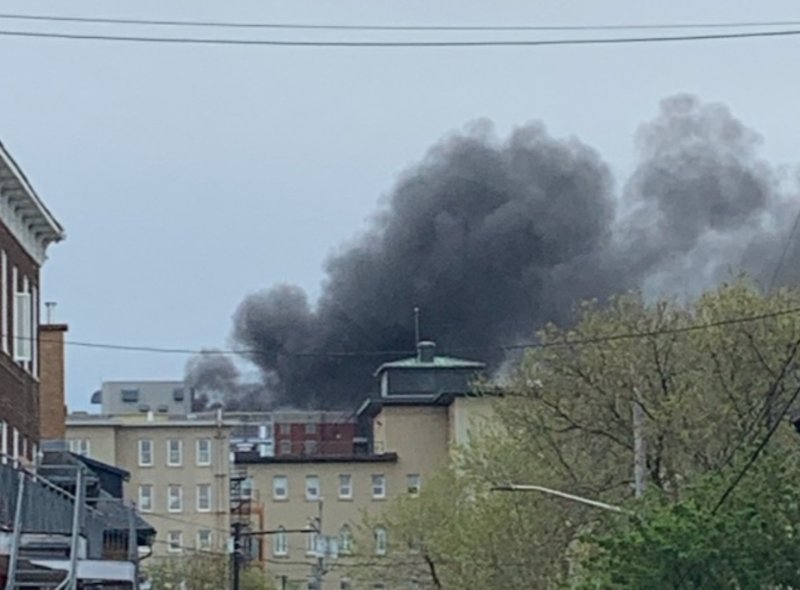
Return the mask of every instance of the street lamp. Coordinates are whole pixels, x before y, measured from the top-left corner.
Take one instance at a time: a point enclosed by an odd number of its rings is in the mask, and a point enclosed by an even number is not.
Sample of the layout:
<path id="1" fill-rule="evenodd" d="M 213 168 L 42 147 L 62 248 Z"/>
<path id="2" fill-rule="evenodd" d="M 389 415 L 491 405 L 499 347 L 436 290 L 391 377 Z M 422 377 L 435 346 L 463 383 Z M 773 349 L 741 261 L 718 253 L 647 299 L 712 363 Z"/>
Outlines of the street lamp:
<path id="1" fill-rule="evenodd" d="M 545 487 L 534 485 L 506 484 L 493 486 L 489 491 L 498 492 L 530 492 L 528 491 L 538 492 L 591 506 L 597 508 L 613 512 L 632 515 L 632 512 L 621 507 L 594 500 L 580 496 L 571 494 Z"/>

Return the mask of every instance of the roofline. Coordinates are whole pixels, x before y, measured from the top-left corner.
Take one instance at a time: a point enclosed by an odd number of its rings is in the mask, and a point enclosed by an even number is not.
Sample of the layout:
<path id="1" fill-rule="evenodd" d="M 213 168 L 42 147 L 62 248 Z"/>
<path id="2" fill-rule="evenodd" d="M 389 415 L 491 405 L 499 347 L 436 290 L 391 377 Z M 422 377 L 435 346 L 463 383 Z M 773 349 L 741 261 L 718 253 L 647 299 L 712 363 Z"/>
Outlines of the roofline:
<path id="1" fill-rule="evenodd" d="M 61 241 L 66 237 L 64 229 L 39 197 L 29 181 L 14 159 L 6 149 L 4 145 L 0 141 L 0 158 L 16 178 L 35 206 L 56 235 L 52 241 Z"/>
<path id="2" fill-rule="evenodd" d="M 345 455 L 320 455 L 316 456 L 286 455 L 271 457 L 260 457 L 257 452 L 241 452 L 235 454 L 235 460 L 234 464 L 280 464 L 333 463 L 394 463 L 398 461 L 398 455 L 394 452 L 390 452 L 378 454 L 360 455 L 353 454 Z"/>
<path id="3" fill-rule="evenodd" d="M 408 357 L 408 359 L 401 359 L 384 363 L 380 365 L 374 374 L 375 378 L 388 369 L 408 369 L 412 370 L 427 369 L 445 370 L 443 371 L 464 369 L 471 370 L 481 370 L 486 368 L 486 362 L 474 361 L 458 359 L 460 366 L 438 366 L 433 362 L 428 363 L 418 362 L 417 364 L 403 365 L 398 365 L 394 364 L 416 357 Z"/>
<path id="4" fill-rule="evenodd" d="M 81 455 L 72 452 L 71 455 L 81 462 L 87 465 L 91 469 L 95 469 L 104 470 L 120 476 L 122 477 L 124 481 L 129 481 L 131 474 L 130 472 L 121 468 Z"/>

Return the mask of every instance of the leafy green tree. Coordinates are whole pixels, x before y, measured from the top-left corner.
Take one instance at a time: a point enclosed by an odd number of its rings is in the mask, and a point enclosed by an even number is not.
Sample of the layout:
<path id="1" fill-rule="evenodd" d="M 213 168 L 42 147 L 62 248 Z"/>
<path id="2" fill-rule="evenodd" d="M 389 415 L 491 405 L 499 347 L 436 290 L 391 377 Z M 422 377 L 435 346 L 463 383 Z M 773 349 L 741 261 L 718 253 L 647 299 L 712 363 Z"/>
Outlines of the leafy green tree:
<path id="1" fill-rule="evenodd" d="M 229 559 L 226 555 L 206 553 L 197 553 L 189 556 L 160 559 L 146 568 L 147 575 L 154 590 L 217 590 L 230 587 L 230 574 Z M 242 568 L 240 582 L 241 590 L 274 590 L 275 586 L 265 572 L 256 566 Z"/>
<path id="2" fill-rule="evenodd" d="M 382 517 L 390 534 L 390 551 L 375 571 L 390 571 L 397 579 L 417 579 L 420 588 L 464 588 L 553 589 L 574 581 L 595 549 L 591 539 L 612 539 L 620 530 L 609 531 L 607 515 L 598 509 L 536 493 L 492 493 L 492 486 L 505 483 L 536 484 L 615 504 L 632 502 L 634 450 L 632 407 L 637 403 L 643 410 L 642 436 L 648 489 L 655 498 L 651 508 L 662 507 L 664 518 L 703 522 L 703 514 L 713 509 L 712 494 L 743 469 L 762 440 L 775 428 L 768 451 L 777 458 L 795 452 L 798 440 L 786 418 L 793 412 L 800 385 L 796 369 L 800 348 L 800 294 L 785 290 L 765 296 L 743 278 L 707 293 L 695 301 L 662 300 L 650 303 L 637 294 L 620 296 L 603 305 L 591 301 L 580 308 L 578 321 L 568 330 L 549 325 L 539 334 L 539 347 L 528 350 L 504 386 L 495 406 L 497 424 L 462 450 L 451 471 L 425 487 L 420 497 L 399 500 Z M 780 497 L 770 495 L 771 511 L 758 513 L 780 515 Z M 364 557 L 362 576 L 370 575 L 373 559 Z M 496 395 L 495 385 L 479 391 Z M 648 536 L 642 551 L 656 541 Z M 751 473 L 742 482 L 755 480 Z"/>

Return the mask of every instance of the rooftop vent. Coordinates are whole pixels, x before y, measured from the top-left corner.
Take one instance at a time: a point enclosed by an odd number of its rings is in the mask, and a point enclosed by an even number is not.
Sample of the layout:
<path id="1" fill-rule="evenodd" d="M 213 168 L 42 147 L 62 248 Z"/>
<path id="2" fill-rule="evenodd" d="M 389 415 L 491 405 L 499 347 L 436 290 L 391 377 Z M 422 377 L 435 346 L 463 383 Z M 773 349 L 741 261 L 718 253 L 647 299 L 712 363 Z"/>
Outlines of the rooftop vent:
<path id="1" fill-rule="evenodd" d="M 433 363 L 434 361 L 436 346 L 435 342 L 431 341 L 421 341 L 417 344 L 418 356 L 418 361 L 421 363 Z"/>

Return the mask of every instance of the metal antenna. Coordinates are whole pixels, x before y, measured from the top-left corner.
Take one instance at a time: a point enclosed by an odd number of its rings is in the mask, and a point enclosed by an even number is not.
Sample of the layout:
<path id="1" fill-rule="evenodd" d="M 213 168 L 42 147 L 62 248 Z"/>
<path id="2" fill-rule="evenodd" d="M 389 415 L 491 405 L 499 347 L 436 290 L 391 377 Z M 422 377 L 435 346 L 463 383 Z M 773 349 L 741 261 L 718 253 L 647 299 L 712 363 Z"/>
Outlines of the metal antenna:
<path id="1" fill-rule="evenodd" d="M 414 307 L 414 312 L 415 334 L 415 345 L 419 345 L 420 339 L 420 312 L 419 307 Z"/>

